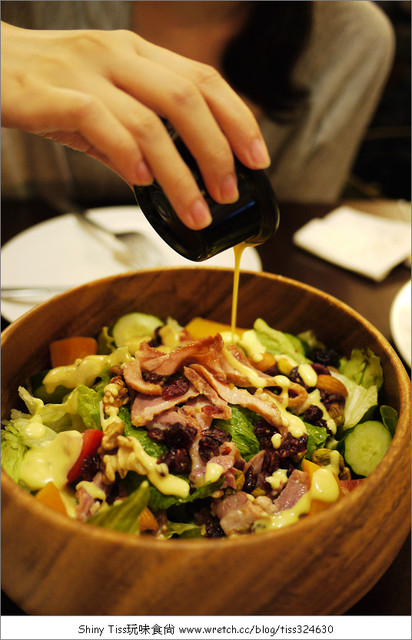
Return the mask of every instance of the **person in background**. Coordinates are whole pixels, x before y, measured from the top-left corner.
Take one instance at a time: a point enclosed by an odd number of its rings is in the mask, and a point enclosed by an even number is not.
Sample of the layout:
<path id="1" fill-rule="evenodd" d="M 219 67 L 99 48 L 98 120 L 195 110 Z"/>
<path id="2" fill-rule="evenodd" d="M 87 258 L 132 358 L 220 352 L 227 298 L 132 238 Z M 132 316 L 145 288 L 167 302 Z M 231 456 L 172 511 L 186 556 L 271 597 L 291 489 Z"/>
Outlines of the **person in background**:
<path id="1" fill-rule="evenodd" d="M 47 197 L 56 190 L 74 200 L 105 204 L 134 202 L 130 184 L 148 185 L 154 177 L 161 184 L 182 220 L 194 230 L 210 223 L 208 208 L 192 177 L 173 146 L 163 121 L 169 120 L 195 156 L 211 196 L 219 202 L 232 202 L 238 198 L 233 156 L 253 169 L 265 168 L 280 201 L 332 203 L 339 197 L 365 130 L 374 113 L 394 57 L 394 35 L 388 19 L 374 3 L 366 1 L 304 2 L 169 2 L 141 0 L 137 2 L 12 2 L 2 2 L 2 196 L 6 198 Z"/>

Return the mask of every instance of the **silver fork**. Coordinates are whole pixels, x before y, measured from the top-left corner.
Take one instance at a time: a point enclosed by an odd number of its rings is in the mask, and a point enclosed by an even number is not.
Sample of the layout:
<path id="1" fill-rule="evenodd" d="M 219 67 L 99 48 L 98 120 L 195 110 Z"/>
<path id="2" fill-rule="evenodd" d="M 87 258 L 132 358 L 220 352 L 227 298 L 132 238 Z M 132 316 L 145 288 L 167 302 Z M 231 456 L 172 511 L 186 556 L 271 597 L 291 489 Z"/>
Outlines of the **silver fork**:
<path id="1" fill-rule="evenodd" d="M 121 232 L 113 232 L 91 218 L 88 218 L 83 211 L 75 210 L 73 214 L 84 229 L 91 233 L 102 241 L 106 243 L 113 252 L 116 258 L 128 267 L 137 268 L 150 268 L 165 265 L 165 261 L 160 254 L 157 246 L 145 235 L 139 231 Z"/>

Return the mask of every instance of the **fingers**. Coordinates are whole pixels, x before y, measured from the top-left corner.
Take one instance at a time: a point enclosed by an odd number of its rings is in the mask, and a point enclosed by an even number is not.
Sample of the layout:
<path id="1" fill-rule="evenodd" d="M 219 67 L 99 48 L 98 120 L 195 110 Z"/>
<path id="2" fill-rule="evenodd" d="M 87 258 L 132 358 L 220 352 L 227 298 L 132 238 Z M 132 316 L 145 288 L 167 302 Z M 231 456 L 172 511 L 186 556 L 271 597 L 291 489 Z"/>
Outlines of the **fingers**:
<path id="1" fill-rule="evenodd" d="M 139 53 L 181 77 L 190 80 L 200 93 L 211 111 L 216 122 L 225 135 L 234 153 L 242 163 L 253 169 L 263 169 L 269 167 L 270 159 L 266 145 L 255 117 L 245 103 L 214 68 L 204 64 L 196 62 L 152 44 L 140 38 L 135 43 Z"/>
<path id="2" fill-rule="evenodd" d="M 111 112 L 123 122 L 125 129 L 131 133 L 145 162 L 163 189 L 180 219 L 188 226 L 193 229 L 200 229 L 211 223 L 211 217 L 207 204 L 191 172 L 181 157 L 163 123 L 156 113 L 124 92 L 118 89 L 110 91 L 108 86 L 102 89 L 107 104 Z M 148 184 L 139 180 L 135 176 L 134 180 L 127 180 L 132 184 Z M 116 156 L 122 149 L 115 149 Z M 231 154 L 229 162 L 233 162 Z"/>
<path id="3" fill-rule="evenodd" d="M 204 98 L 193 82 L 153 62 L 140 58 L 131 65 L 124 64 L 116 76 L 116 85 L 132 93 L 140 104 L 145 104 L 155 113 L 160 113 L 170 121 L 188 147 L 195 158 L 204 179 L 207 190 L 216 201 L 224 203 L 233 202 L 238 198 L 233 154 L 228 140 L 217 123 Z M 150 118 L 144 126 L 135 127 L 135 133 L 144 154 L 153 155 L 152 147 L 162 147 L 163 126 L 160 133 L 156 127 L 151 128 Z M 173 158 L 156 154 L 156 177 L 160 179 L 164 163 L 169 163 Z M 137 111 L 132 108 L 128 115 Z M 136 71 L 139 82 L 136 82 Z M 118 113 L 125 111 L 119 108 Z"/>
<path id="4" fill-rule="evenodd" d="M 73 32 L 28 32 L 24 30 L 14 30 L 15 48 L 8 46 L 7 51 L 13 54 L 6 68 L 7 91 L 3 91 L 2 112 L 6 126 L 17 127 L 52 138 L 99 159 L 118 173 L 131 185 L 146 185 L 156 178 L 182 221 L 193 229 L 200 229 L 210 223 L 211 217 L 205 200 L 193 176 L 181 157 L 160 118 L 169 119 L 197 161 L 207 189 L 213 199 L 221 203 L 232 202 L 238 198 L 234 158 L 233 153 L 247 166 L 257 169 L 268 165 L 268 157 L 258 125 L 249 109 L 217 72 L 210 67 L 189 60 L 145 41 L 130 32 L 121 31 L 101 32 L 95 31 Z"/>

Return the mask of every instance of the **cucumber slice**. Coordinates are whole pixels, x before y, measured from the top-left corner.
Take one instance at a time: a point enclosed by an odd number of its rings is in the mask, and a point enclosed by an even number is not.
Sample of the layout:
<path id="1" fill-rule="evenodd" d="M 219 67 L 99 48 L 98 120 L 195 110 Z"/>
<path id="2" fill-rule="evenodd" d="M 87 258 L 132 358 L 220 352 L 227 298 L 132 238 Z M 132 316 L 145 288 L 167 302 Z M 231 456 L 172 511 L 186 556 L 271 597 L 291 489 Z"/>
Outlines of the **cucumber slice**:
<path id="1" fill-rule="evenodd" d="M 150 340 L 155 336 L 155 330 L 164 324 L 158 317 L 140 312 L 133 312 L 122 316 L 116 321 L 112 329 L 112 335 L 117 347 L 128 346 L 130 352 L 134 353 L 138 348 L 143 339 Z"/>
<path id="2" fill-rule="evenodd" d="M 392 439 L 391 433 L 381 422 L 372 420 L 358 424 L 346 434 L 338 447 L 343 455 L 345 460 L 348 465 L 356 475 L 366 477 L 372 472 L 381 461 L 390 446 Z"/>

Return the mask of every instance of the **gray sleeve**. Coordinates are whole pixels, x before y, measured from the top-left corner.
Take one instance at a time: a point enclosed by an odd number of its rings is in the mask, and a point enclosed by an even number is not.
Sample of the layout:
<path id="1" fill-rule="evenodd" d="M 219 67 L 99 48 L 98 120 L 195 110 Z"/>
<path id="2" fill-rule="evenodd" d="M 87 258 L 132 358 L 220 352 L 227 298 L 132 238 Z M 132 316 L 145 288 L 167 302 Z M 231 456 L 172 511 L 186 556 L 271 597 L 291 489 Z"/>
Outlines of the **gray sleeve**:
<path id="1" fill-rule="evenodd" d="M 366 129 L 373 115 L 392 64 L 394 52 L 394 34 L 391 24 L 383 12 L 373 2 L 359 1 L 314 2 L 314 24 L 309 43 L 295 70 L 297 82 L 309 88 L 310 94 L 308 103 L 293 124 L 282 126 L 266 120 L 260 122 L 271 154 L 272 164 L 269 173 L 279 199 L 284 201 L 330 203 L 338 198 L 349 174 L 354 158 Z"/>

